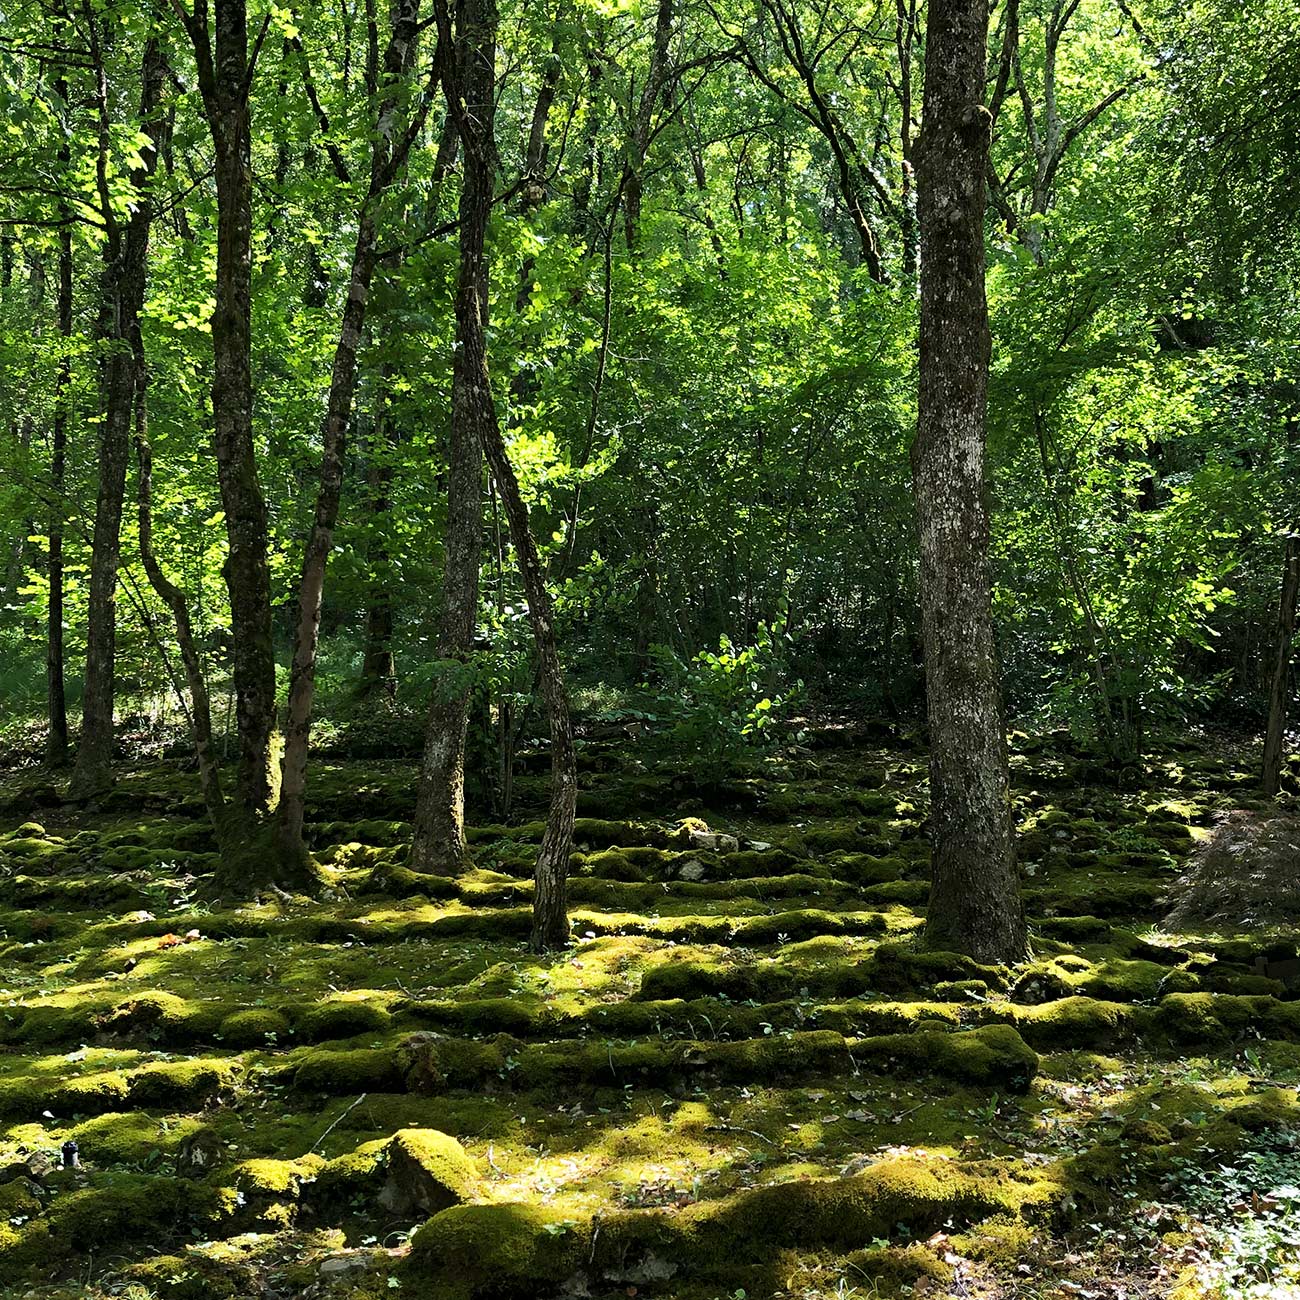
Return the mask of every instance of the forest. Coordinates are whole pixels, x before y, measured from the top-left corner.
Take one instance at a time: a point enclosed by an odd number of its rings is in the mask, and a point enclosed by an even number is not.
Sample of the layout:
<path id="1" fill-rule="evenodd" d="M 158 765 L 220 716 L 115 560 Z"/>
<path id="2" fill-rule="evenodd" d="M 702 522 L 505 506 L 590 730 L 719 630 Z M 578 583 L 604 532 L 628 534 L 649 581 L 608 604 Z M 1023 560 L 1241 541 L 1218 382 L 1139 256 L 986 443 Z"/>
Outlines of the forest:
<path id="1" fill-rule="evenodd" d="M 896 1300 L 1293 1300 L 1300 1295 L 1300 738 L 1295 696 L 1300 519 L 1300 0 L 0 0 L 0 1296 L 26 1300 Z"/>

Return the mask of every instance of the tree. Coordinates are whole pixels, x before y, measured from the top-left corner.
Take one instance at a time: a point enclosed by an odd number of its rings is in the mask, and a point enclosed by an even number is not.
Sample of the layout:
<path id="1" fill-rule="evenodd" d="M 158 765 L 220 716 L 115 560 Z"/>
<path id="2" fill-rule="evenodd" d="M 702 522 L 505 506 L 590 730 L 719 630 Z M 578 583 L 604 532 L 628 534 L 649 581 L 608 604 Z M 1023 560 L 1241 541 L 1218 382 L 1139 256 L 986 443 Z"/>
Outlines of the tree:
<path id="1" fill-rule="evenodd" d="M 407 107 L 403 103 L 418 33 L 418 0 L 400 0 L 393 10 L 391 30 L 380 68 L 373 70 L 367 89 L 375 111 L 368 186 L 360 205 L 349 284 L 339 331 L 326 406 L 318 490 L 313 521 L 304 554 L 299 585 L 297 621 L 286 712 L 286 732 L 276 829 L 280 854 L 294 874 L 311 874 L 302 835 L 308 754 L 325 571 L 339 511 L 348 428 L 352 414 L 359 351 L 376 260 L 381 202 L 399 173 L 425 119 L 437 83 L 435 79 Z M 349 176 L 341 168 L 339 179 L 346 182 Z"/>
<path id="2" fill-rule="evenodd" d="M 921 251 L 920 353 L 917 432 L 912 452 L 914 488 L 920 524 L 921 598 L 930 745 L 932 882 L 926 927 L 927 942 L 992 962 L 1012 962 L 1026 955 L 1026 929 L 1016 874 L 1005 735 L 991 604 L 988 509 L 985 497 L 985 415 L 990 344 L 984 277 L 984 199 L 991 116 L 982 102 L 988 15 L 985 0 L 932 0 L 927 21 L 923 122 L 918 148 L 918 211 Z"/>
<path id="3" fill-rule="evenodd" d="M 233 670 L 240 752 L 235 812 L 249 831 L 269 810 L 273 801 L 272 742 L 276 708 L 275 664 L 272 630 L 267 507 L 259 476 L 253 437 L 251 351 L 252 168 L 250 99 L 257 62 L 269 24 L 268 15 L 250 52 L 246 0 L 215 0 L 213 24 L 205 0 L 187 12 L 180 0 L 170 1 L 193 46 L 204 119 L 213 144 L 217 213 L 216 306 L 211 319 L 213 442 L 229 550 L 224 572 L 232 620 Z M 239 865 L 227 860 L 220 875 L 220 886 L 247 889 L 247 870 L 257 862 L 264 871 L 275 867 L 265 856 L 250 853 Z"/>
<path id="4" fill-rule="evenodd" d="M 134 404 L 137 339 L 146 286 L 148 244 L 153 211 L 148 185 L 158 165 L 156 142 L 164 130 L 160 114 L 167 65 L 157 33 L 148 35 L 141 61 L 139 118 L 149 143 L 141 150 L 139 164 L 131 170 L 134 204 L 127 220 L 119 218 L 110 188 L 112 139 L 108 78 L 97 17 L 87 15 L 87 37 L 94 77 L 98 124 L 96 183 L 105 229 L 102 317 L 106 349 L 102 388 L 104 401 L 99 449 L 99 482 L 92 548 L 86 663 L 80 738 L 69 788 L 70 798 L 88 798 L 100 793 L 111 783 L 114 736 L 116 609 L 121 524 Z"/>
<path id="5" fill-rule="evenodd" d="M 557 647 L 554 610 L 541 560 L 530 527 L 529 514 L 503 437 L 490 387 L 484 314 L 489 275 L 485 249 L 487 223 L 492 201 L 496 154 L 494 136 L 495 56 L 498 18 L 494 0 L 467 0 L 459 18 L 465 38 L 456 58 L 446 0 L 435 0 L 440 43 L 444 52 L 442 78 L 449 112 L 455 119 L 462 146 L 464 168 L 458 218 L 460 241 L 456 310 L 459 383 L 453 401 L 453 430 L 458 423 L 477 438 L 500 493 L 527 601 L 538 659 L 538 675 L 550 722 L 552 788 L 547 821 L 536 863 L 532 944 L 535 951 L 555 950 L 568 942 L 567 870 L 577 797 L 576 762 L 568 703 Z"/>

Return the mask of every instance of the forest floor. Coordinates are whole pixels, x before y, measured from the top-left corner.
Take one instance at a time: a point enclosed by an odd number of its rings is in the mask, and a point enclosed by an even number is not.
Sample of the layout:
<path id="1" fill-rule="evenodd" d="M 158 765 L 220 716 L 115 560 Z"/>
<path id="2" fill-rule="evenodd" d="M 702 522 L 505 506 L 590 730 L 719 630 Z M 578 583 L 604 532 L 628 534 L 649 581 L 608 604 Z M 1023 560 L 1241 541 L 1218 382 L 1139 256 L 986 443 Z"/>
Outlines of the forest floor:
<path id="1" fill-rule="evenodd" d="M 574 946 L 546 959 L 527 952 L 531 866 L 545 779 L 524 776 L 517 824 L 473 827 L 474 866 L 455 877 L 416 877 L 402 865 L 415 787 L 409 763 L 330 763 L 312 775 L 310 840 L 332 879 L 328 897 L 214 907 L 199 896 L 212 848 L 193 775 L 157 766 L 131 771 L 95 812 L 38 807 L 0 819 L 0 1295 L 205 1300 L 227 1297 L 673 1297 L 681 1300 L 962 1295 L 986 1300 L 1300 1295 L 1300 1001 L 1291 1000 L 1296 931 L 1279 917 L 1220 917 L 1211 933 L 1161 929 L 1190 857 L 1230 812 L 1261 808 L 1240 753 L 1188 740 L 1153 757 L 1131 789 L 1061 745 L 1022 741 L 1013 759 L 1020 851 L 1035 957 L 1012 969 L 917 948 L 926 893 L 925 752 L 832 727 L 707 790 L 627 746 L 586 745 L 572 884 Z M 0 791 L 11 802 L 34 778 L 11 772 Z M 57 1167 L 67 1141 L 78 1145 L 79 1169 Z"/>

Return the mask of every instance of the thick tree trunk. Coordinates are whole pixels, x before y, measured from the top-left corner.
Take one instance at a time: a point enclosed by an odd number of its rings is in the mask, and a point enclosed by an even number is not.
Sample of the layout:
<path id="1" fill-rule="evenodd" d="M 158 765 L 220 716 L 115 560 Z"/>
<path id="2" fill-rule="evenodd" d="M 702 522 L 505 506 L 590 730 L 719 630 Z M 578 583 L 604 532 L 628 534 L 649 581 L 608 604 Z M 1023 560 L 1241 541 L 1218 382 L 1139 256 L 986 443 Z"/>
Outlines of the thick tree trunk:
<path id="1" fill-rule="evenodd" d="M 537 652 L 540 684 L 550 719 L 552 758 L 552 791 L 547 823 L 536 864 L 532 945 L 535 951 L 554 950 L 568 942 L 567 870 L 576 804 L 576 763 L 567 697 L 557 650 L 553 609 L 541 559 L 531 534 L 528 513 L 502 434 L 490 388 L 483 309 L 488 276 L 484 247 L 487 222 L 491 206 L 495 152 L 493 139 L 495 42 L 497 17 L 494 0 L 468 0 L 463 10 L 465 39 L 462 81 L 444 64 L 444 82 L 450 112 L 457 117 L 462 142 L 464 165 L 459 217 L 461 266 L 458 299 L 458 360 L 465 376 L 458 409 L 478 437 L 502 499 L 527 599 Z M 448 41 L 450 33 L 445 0 L 436 0 L 441 40 Z"/>
<path id="2" fill-rule="evenodd" d="M 251 320 L 252 173 L 247 12 L 245 0 L 215 0 L 215 39 L 208 53 L 206 28 L 197 34 L 205 112 L 213 142 L 218 215 L 217 224 L 216 306 L 212 317 L 214 449 L 228 542 L 225 576 L 231 608 L 233 676 L 239 741 L 238 810 L 250 824 L 266 813 L 273 802 L 272 736 L 275 724 L 276 696 L 266 504 L 258 477 L 252 425 Z"/>
<path id="3" fill-rule="evenodd" d="M 145 189 L 157 166 L 156 144 L 142 150 L 143 166 L 131 175 L 137 198 L 133 213 L 123 230 L 110 214 L 103 287 L 108 316 L 105 403 L 99 446 L 99 477 L 90 569 L 86 660 L 79 745 L 68 791 L 71 798 L 86 799 L 102 793 L 112 782 L 116 592 L 122 516 L 133 410 L 135 357 L 134 344 L 145 293 L 148 243 L 153 208 Z M 162 96 L 165 66 L 159 41 L 149 38 L 142 61 L 140 114 L 144 132 L 155 143 L 164 128 L 155 118 Z M 101 121 L 106 121 L 106 88 L 101 76 Z"/>
<path id="4" fill-rule="evenodd" d="M 477 620 L 482 522 L 482 451 L 477 424 L 483 415 L 474 407 L 475 358 L 461 341 L 454 357 L 443 591 L 436 652 L 441 665 L 428 711 L 412 848 L 412 869 L 436 873 L 458 869 L 467 859 L 464 820 L 465 751 L 471 676 L 470 659 Z M 474 263 L 462 252 L 456 307 L 458 340 L 463 340 L 467 329 L 483 330 L 478 312 L 486 310 L 486 287 L 469 278 L 482 271 L 482 256 Z"/>
<path id="5" fill-rule="evenodd" d="M 922 622 L 925 645 L 930 742 L 932 882 L 926 929 L 927 943 L 998 963 L 1020 960 L 1026 953 L 1026 931 L 1016 872 L 1005 739 L 991 608 L 988 514 L 984 491 L 986 390 L 990 345 L 984 278 L 984 178 L 990 139 L 990 116 L 983 103 L 988 0 L 932 0 L 928 18 L 923 127 L 919 144 L 918 188 L 921 241 L 920 369 L 918 427 L 911 458 L 920 524 Z"/>
<path id="6" fill-rule="evenodd" d="M 142 561 L 151 585 L 172 614 L 177 644 L 184 669 L 188 693 L 187 714 L 195 750 L 204 802 L 220 843 L 226 831 L 226 806 L 212 733 L 210 700 L 201 659 L 193 633 L 188 607 L 183 593 L 164 573 L 154 551 L 152 539 L 152 456 L 147 427 L 147 369 L 142 351 L 136 356 L 135 437 L 138 471 L 137 491 L 139 547 Z"/>
<path id="7" fill-rule="evenodd" d="M 333 365 L 322 442 L 321 468 L 314 520 L 304 555 L 299 587 L 298 615 L 289 691 L 279 807 L 277 811 L 277 840 L 286 867 L 310 879 L 312 868 L 302 839 L 308 754 L 324 580 L 340 503 L 348 431 L 356 383 L 357 360 L 377 255 L 376 207 L 405 155 L 394 155 L 395 102 L 402 79 L 409 71 L 417 32 L 418 0 L 400 0 L 393 10 L 393 26 L 383 59 L 383 99 L 376 104 L 377 116 L 370 185 L 360 213 L 351 273 Z M 371 96 L 379 94 L 380 86 L 371 82 Z"/>
<path id="8" fill-rule="evenodd" d="M 60 211 L 65 224 L 59 229 L 58 280 L 56 311 L 61 353 L 56 382 L 51 437 L 51 499 L 47 579 L 49 587 L 46 668 L 48 729 L 45 760 L 52 767 L 65 767 L 68 756 L 68 731 L 65 684 L 63 523 L 65 511 L 68 410 L 71 382 L 71 363 L 73 268 L 71 232 L 66 209 Z M 59 166 L 65 170 L 70 162 L 70 149 L 65 139 L 59 150 Z M 56 88 L 60 101 L 67 103 L 68 87 L 61 78 Z"/>
<path id="9" fill-rule="evenodd" d="M 1300 592 L 1300 533 L 1293 531 L 1287 537 L 1285 545 L 1283 579 L 1279 604 L 1274 668 L 1270 692 L 1263 761 L 1263 789 L 1268 796 L 1275 795 L 1279 790 L 1284 743 L 1292 659 L 1297 620 L 1297 599 Z"/>

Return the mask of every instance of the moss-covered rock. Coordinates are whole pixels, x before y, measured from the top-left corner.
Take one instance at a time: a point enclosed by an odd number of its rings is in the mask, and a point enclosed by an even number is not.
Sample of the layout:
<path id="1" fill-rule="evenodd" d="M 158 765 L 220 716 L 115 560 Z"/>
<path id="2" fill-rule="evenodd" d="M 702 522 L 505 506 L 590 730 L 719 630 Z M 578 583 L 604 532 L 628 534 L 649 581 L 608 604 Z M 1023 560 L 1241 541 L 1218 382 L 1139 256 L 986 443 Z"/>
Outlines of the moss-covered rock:
<path id="1" fill-rule="evenodd" d="M 389 1027 L 392 1017 L 386 1008 L 375 1003 L 351 999 L 333 999 L 324 1002 L 299 1015 L 296 1028 L 297 1036 L 308 1043 L 347 1038 L 362 1034 L 381 1033 Z"/>
<path id="2" fill-rule="evenodd" d="M 270 1007 L 251 1008 L 233 1013 L 220 1022 L 217 1036 L 220 1040 L 234 1047 L 266 1046 L 284 1042 L 293 1031 L 288 1018 L 281 1012 Z"/>

